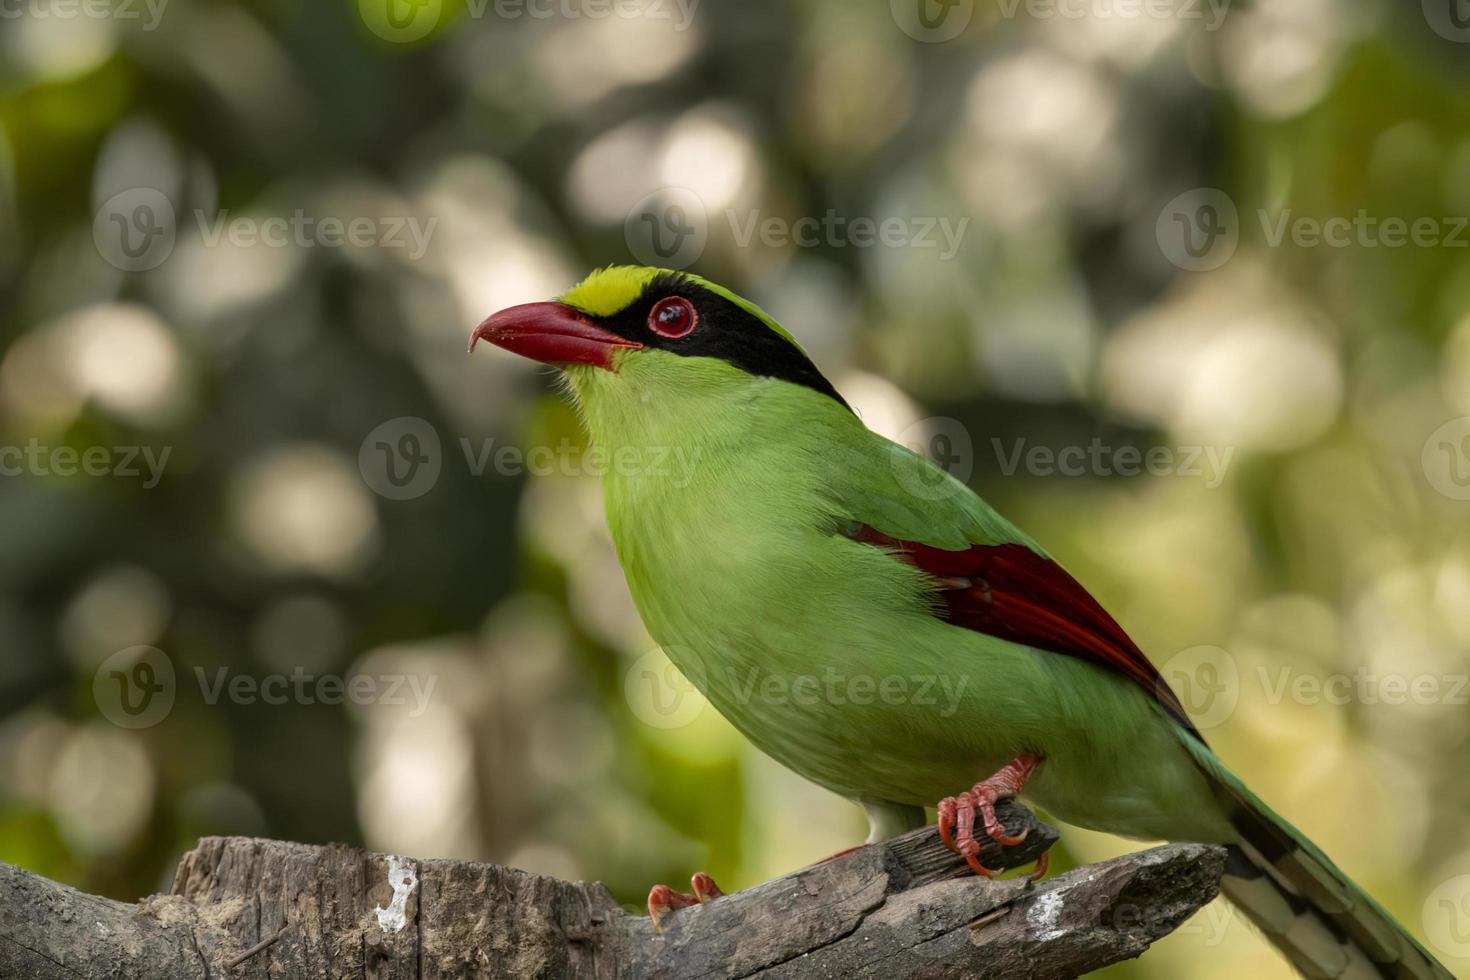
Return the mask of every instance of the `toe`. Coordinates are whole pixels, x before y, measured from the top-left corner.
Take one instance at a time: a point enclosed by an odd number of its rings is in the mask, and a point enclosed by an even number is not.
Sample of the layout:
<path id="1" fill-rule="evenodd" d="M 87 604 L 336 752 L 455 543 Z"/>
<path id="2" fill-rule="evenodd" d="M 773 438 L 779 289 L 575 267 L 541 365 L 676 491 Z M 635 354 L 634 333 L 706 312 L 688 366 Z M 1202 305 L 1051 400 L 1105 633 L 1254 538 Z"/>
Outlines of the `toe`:
<path id="1" fill-rule="evenodd" d="M 656 932 L 661 932 L 664 919 L 671 912 L 697 904 L 701 900 L 694 896 L 674 891 L 668 885 L 658 884 L 650 890 L 647 903 L 650 918 Z"/>
<path id="2" fill-rule="evenodd" d="M 698 872 L 691 878 L 691 887 L 698 902 L 702 904 L 719 897 L 723 897 L 724 893 L 715 882 L 709 874 L 702 872 Z"/>
<path id="3" fill-rule="evenodd" d="M 650 891 L 647 901 L 649 916 L 656 932 L 662 931 L 662 917 L 673 909 L 672 901 L 673 891 L 666 885 L 660 884 L 654 886 Z"/>
<path id="4" fill-rule="evenodd" d="M 1029 832 L 1029 828 L 1018 835 L 1009 834 L 996 815 L 995 810 L 996 797 L 986 793 L 979 801 L 978 806 L 981 816 L 984 831 L 991 839 L 1005 846 L 1015 846 L 1024 841 Z"/>
<path id="5" fill-rule="evenodd" d="M 956 800 L 951 797 L 940 801 L 937 807 L 937 828 L 942 841 L 947 848 L 958 853 L 958 847 L 953 834 L 956 811 Z"/>
<path id="6" fill-rule="evenodd" d="M 1016 836 L 1010 835 L 998 823 L 994 829 L 987 827 L 986 832 L 991 839 L 1004 846 L 1015 846 L 1024 842 L 1029 834 L 1029 828 Z"/>
<path id="7" fill-rule="evenodd" d="M 975 810 L 974 801 L 968 795 L 959 797 L 957 801 L 956 824 L 954 833 L 957 844 L 962 852 L 969 845 L 974 843 Z"/>
<path id="8" fill-rule="evenodd" d="M 964 848 L 962 852 L 969 866 L 975 874 L 987 878 L 994 878 L 998 872 L 985 866 L 979 861 L 978 854 L 979 850 L 978 845 L 971 841 L 972 846 Z"/>

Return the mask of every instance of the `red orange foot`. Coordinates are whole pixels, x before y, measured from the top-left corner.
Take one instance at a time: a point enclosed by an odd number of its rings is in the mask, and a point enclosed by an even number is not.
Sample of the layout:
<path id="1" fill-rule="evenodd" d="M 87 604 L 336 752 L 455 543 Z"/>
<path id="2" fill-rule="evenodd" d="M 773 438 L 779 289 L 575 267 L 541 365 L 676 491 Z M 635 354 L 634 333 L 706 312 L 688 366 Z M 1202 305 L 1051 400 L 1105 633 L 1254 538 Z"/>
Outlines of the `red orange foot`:
<path id="1" fill-rule="evenodd" d="M 709 875 L 703 872 L 698 872 L 691 877 L 692 894 L 677 892 L 662 884 L 654 886 L 649 893 L 648 904 L 649 914 L 656 932 L 662 932 L 662 920 L 669 913 L 698 904 L 702 904 L 723 896 L 723 892 Z"/>
<path id="2" fill-rule="evenodd" d="M 992 878 L 997 872 L 982 865 L 978 858 L 980 846 L 975 837 L 975 819 L 978 811 L 984 832 L 992 839 L 1005 846 L 1019 845 L 1025 838 L 1026 832 L 1018 836 L 1009 835 L 995 815 L 995 804 L 998 800 L 1016 796 L 1043 761 L 1041 757 L 1027 754 L 1020 756 L 987 779 L 977 784 L 967 792 L 940 801 L 938 805 L 938 829 L 942 840 L 950 849 L 962 855 L 975 873 Z M 1031 877 L 1036 881 L 1046 873 L 1049 856 L 1043 852 Z"/>

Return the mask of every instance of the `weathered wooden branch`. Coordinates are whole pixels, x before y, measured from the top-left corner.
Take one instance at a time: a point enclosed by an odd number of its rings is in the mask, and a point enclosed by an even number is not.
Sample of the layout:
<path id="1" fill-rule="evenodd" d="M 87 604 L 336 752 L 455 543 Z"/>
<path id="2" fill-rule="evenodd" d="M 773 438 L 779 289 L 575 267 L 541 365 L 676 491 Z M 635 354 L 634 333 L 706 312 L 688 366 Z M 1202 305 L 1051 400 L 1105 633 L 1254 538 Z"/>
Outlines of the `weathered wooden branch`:
<path id="1" fill-rule="evenodd" d="M 841 978 L 984 977 L 1071 978 L 1139 954 L 1215 896 L 1225 859 L 1222 849 L 1173 844 L 1030 883 L 1026 878 L 988 880 L 976 877 L 942 845 L 931 827 L 812 866 L 709 904 L 674 913 L 657 935 L 646 918 L 621 909 L 601 884 L 569 883 L 495 865 L 384 856 L 338 845 L 324 847 L 242 838 L 207 838 L 181 860 L 171 894 L 129 905 L 89 895 L 0 863 L 0 978 L 22 980 L 463 980 L 487 978 Z M 1028 864 L 1055 842 L 1057 834 L 1020 806 L 1006 804 L 1000 814 L 1010 831 L 1030 830 L 1021 847 L 986 847 L 981 859 L 992 868 Z"/>

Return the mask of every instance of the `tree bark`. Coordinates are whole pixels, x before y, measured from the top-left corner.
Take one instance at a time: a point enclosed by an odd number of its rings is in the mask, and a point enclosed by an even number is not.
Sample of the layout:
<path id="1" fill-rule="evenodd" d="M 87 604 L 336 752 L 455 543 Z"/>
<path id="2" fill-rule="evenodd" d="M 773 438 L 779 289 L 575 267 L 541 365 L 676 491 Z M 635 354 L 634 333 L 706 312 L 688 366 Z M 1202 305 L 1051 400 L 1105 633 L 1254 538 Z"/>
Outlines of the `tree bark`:
<path id="1" fill-rule="evenodd" d="M 671 914 L 658 934 L 647 918 L 621 909 L 601 884 L 569 883 L 495 865 L 383 856 L 340 845 L 318 846 L 240 838 L 207 838 L 182 859 L 171 893 L 130 905 L 86 894 L 0 863 L 0 980 L 487 980 L 491 978 L 622 978 L 651 979 L 841 977 L 845 980 L 982 977 L 1072 978 L 1141 953 L 1215 896 L 1224 864 L 1223 849 L 1187 844 L 1164 846 L 1032 883 L 1024 877 L 1000 880 L 978 878 L 927 829 L 863 848 L 710 903 Z M 1010 832 L 1029 831 L 1025 843 L 1013 848 L 986 845 L 980 858 L 988 867 L 1014 868 L 1031 862 L 1055 842 L 1057 834 L 1017 804 L 1005 803 L 999 811 Z"/>

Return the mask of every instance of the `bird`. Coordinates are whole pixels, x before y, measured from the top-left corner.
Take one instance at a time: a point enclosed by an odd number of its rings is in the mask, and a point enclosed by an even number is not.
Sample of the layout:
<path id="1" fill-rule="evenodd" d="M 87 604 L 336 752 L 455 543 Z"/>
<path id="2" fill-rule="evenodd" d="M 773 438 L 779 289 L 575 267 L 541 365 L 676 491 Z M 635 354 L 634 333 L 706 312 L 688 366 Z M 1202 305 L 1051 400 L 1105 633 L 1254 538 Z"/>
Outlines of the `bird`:
<path id="1" fill-rule="evenodd" d="M 1041 546 L 960 481 L 921 455 L 870 430 L 789 332 L 755 304 L 694 272 L 614 264 L 595 271 L 556 300 L 512 306 L 480 321 L 470 337 L 557 368 L 592 444 L 621 460 L 601 475 L 607 525 L 635 605 L 651 637 L 704 697 L 759 749 L 798 774 L 865 809 L 872 843 L 924 826 L 932 806 L 942 841 L 984 876 L 977 835 L 1016 844 L 994 815 L 997 800 L 1019 796 L 1068 824 L 1129 838 L 1222 844 L 1228 851 L 1221 890 L 1305 978 L 1451 978 L 1430 952 L 1305 836 L 1256 796 L 1213 752 L 1162 675 L 1101 604 Z M 656 928 L 664 917 L 722 894 L 703 872 L 687 894 L 658 884 L 647 903 Z M 676 480 L 663 464 L 672 451 L 693 462 Z"/>

